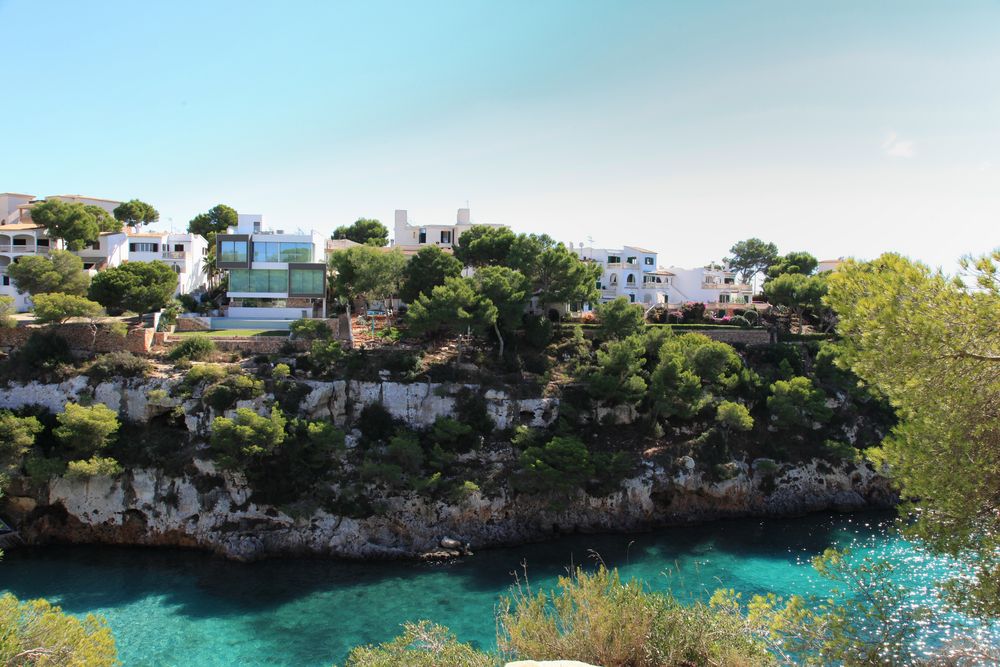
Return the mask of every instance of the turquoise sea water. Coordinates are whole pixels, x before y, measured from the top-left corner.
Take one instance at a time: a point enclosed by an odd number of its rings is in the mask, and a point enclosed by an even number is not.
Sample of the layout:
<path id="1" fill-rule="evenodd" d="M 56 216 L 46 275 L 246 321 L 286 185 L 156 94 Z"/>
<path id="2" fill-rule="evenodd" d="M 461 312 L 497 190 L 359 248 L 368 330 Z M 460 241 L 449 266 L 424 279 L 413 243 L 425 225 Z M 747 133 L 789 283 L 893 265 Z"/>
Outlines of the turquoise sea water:
<path id="1" fill-rule="evenodd" d="M 571 563 L 592 564 L 594 552 L 626 577 L 639 577 L 655 589 L 671 589 L 679 596 L 706 596 L 721 585 L 747 593 L 809 594 L 822 592 L 825 584 L 814 575 L 808 560 L 830 545 L 850 546 L 858 553 L 875 553 L 896 563 L 900 579 L 913 589 L 915 599 L 933 600 L 932 581 L 950 569 L 944 561 L 931 557 L 894 535 L 887 514 L 854 514 L 783 520 L 737 520 L 630 535 L 573 536 L 545 543 L 479 552 L 473 557 L 449 564 L 367 563 L 301 559 L 285 559 L 238 565 L 194 551 L 96 547 L 53 547 L 10 551 L 0 566 L 0 587 L 22 598 L 46 597 L 74 614 L 93 612 L 106 616 L 114 632 L 124 664 L 149 666 L 270 665 L 319 666 L 341 662 L 353 645 L 383 641 L 397 635 L 403 622 L 425 618 L 449 626 L 461 639 L 491 648 L 494 642 L 493 605 L 525 565 L 532 586 L 549 586 Z M 948 626 L 926 628 L 932 644 L 947 639 Z"/>

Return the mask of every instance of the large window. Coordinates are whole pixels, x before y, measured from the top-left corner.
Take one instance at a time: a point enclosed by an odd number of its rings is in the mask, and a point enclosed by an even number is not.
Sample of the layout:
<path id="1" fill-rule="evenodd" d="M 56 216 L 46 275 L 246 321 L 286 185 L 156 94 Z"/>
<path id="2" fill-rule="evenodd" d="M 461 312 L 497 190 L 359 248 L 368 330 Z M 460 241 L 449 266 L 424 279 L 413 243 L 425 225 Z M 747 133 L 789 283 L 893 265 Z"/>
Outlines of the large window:
<path id="1" fill-rule="evenodd" d="M 129 252 L 140 252 L 155 253 L 159 251 L 159 243 L 140 242 L 129 244 Z"/>
<path id="2" fill-rule="evenodd" d="M 301 262 L 312 262 L 312 243 L 282 242 L 253 242 L 253 262 L 280 262 L 284 263 Z"/>
<path id="3" fill-rule="evenodd" d="M 219 246 L 219 256 L 218 261 L 224 263 L 239 263 L 246 264 L 247 260 L 247 241 L 220 241 Z"/>
<path id="4" fill-rule="evenodd" d="M 231 269 L 230 273 L 229 292 L 286 293 L 288 286 L 288 272 L 284 270 L 258 269 Z"/>
<path id="5" fill-rule="evenodd" d="M 290 286 L 289 293 L 295 295 L 317 295 L 325 293 L 325 271 L 313 269 L 291 269 L 290 274 Z"/>

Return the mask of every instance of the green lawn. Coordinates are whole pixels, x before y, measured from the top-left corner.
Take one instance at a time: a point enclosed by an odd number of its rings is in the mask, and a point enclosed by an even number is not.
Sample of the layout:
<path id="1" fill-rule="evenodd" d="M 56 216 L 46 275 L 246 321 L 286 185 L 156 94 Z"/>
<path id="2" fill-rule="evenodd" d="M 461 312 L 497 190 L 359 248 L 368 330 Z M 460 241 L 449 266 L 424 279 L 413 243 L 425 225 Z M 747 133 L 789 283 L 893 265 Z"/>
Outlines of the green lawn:
<path id="1" fill-rule="evenodd" d="M 251 337 L 269 336 L 274 337 L 288 337 L 289 331 L 257 329 L 221 329 L 223 330 L 195 331 L 176 332 L 172 335 L 180 337 L 188 337 L 198 335 L 205 335 L 212 338 Z"/>

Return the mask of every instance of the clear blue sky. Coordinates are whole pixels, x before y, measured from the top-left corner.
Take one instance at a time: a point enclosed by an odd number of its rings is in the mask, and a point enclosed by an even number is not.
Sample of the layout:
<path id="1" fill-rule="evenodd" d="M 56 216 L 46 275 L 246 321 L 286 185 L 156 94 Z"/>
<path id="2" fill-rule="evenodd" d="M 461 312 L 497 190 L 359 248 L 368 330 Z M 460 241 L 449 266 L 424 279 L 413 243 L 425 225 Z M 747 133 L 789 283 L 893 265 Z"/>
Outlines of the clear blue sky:
<path id="1" fill-rule="evenodd" d="M 468 199 L 474 219 L 610 247 L 629 243 L 658 249 L 664 264 L 694 265 L 722 257 L 733 241 L 754 235 L 822 256 L 872 256 L 891 248 L 950 269 L 959 255 L 1000 246 L 1000 2 L 654 2 L 510 0 L 491 2 L 224 2 L 216 0 L 151 2 L 0 0 L 6 94 L 0 113 L 4 152 L 0 166 L 0 191 L 145 199 L 179 229 L 196 213 L 221 202 L 264 215 L 276 227 L 329 229 L 363 215 L 391 223 L 393 208 L 407 208 L 418 222 L 448 221 Z"/>

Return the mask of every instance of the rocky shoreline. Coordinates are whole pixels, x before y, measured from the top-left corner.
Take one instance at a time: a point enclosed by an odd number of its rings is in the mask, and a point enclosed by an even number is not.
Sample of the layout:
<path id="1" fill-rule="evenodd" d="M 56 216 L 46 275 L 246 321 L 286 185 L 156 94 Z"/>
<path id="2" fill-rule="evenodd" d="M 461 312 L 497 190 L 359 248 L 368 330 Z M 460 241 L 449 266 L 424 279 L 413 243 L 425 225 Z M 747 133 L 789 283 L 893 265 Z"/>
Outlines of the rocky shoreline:
<path id="1" fill-rule="evenodd" d="M 821 460 L 798 466 L 765 464 L 760 459 L 753 465 L 734 463 L 739 471 L 732 479 L 711 483 L 694 470 L 672 474 L 651 465 L 641 476 L 627 480 L 619 491 L 599 499 L 581 494 L 557 510 L 538 500 L 510 496 L 484 497 L 477 491 L 457 505 L 408 494 L 383 498 L 387 510 L 372 517 L 354 518 L 318 511 L 306 517 L 293 517 L 274 507 L 252 503 L 250 490 L 234 475 L 218 472 L 210 462 L 198 462 L 199 474 L 175 478 L 153 469 L 131 469 L 117 479 L 98 477 L 82 480 L 58 478 L 34 490 L 23 480 L 14 482 L 3 502 L 5 515 L 14 522 L 27 544 L 90 543 L 200 548 L 237 561 L 298 554 L 356 559 L 406 559 L 459 556 L 466 550 L 515 545 L 573 533 L 628 532 L 728 518 L 751 517 L 787 517 L 822 511 L 852 511 L 891 507 L 897 500 L 887 480 L 868 466 L 846 463 L 834 468 Z"/>
<path id="2" fill-rule="evenodd" d="M 887 479 L 867 464 L 846 462 L 837 465 L 821 460 L 792 464 L 763 459 L 726 463 L 727 479 L 719 481 L 688 456 L 668 464 L 645 461 L 637 474 L 607 496 L 593 497 L 581 492 L 561 503 L 511 492 L 506 484 L 488 494 L 476 489 L 454 503 L 413 494 L 370 491 L 379 508 L 373 515 L 360 518 L 309 510 L 294 516 L 282 508 L 254 503 L 251 490 L 240 475 L 218 470 L 212 462 L 198 457 L 177 476 L 155 468 L 129 467 L 119 477 L 53 478 L 44 484 L 33 484 L 24 478 L 13 478 L 0 505 L 0 512 L 29 544 L 64 542 L 201 548 L 238 561 L 297 554 L 357 559 L 451 557 L 482 548 L 508 546 L 574 533 L 627 532 L 737 517 L 784 517 L 822 511 L 849 511 L 891 507 L 897 499 Z M 459 383 L 395 382 L 386 378 L 381 381 L 303 382 L 297 415 L 349 427 L 363 406 L 381 402 L 392 417 L 414 428 L 425 427 L 439 416 L 453 416 L 459 392 L 473 391 L 484 397 L 486 407 L 497 428 L 511 428 L 519 424 L 542 427 L 552 423 L 560 410 L 558 397 L 520 396 L 517 392 Z M 199 395 L 175 397 L 173 389 L 184 377 L 176 376 L 95 382 L 81 375 L 60 383 L 9 384 L 0 388 L 0 409 L 40 406 L 57 413 L 66 402 L 97 401 L 114 408 L 123 420 L 144 425 L 171 410 L 182 410 L 185 436 L 191 443 L 205 442 L 212 419 L 221 414 L 203 404 Z M 510 445 L 500 451 L 472 453 L 484 468 L 517 456 Z M 265 414 L 275 397 L 267 394 L 235 404 Z M 635 417 L 631 410 L 595 414 L 591 418 L 626 425 Z M 347 434 L 348 448 L 356 445 L 358 432 Z"/>

